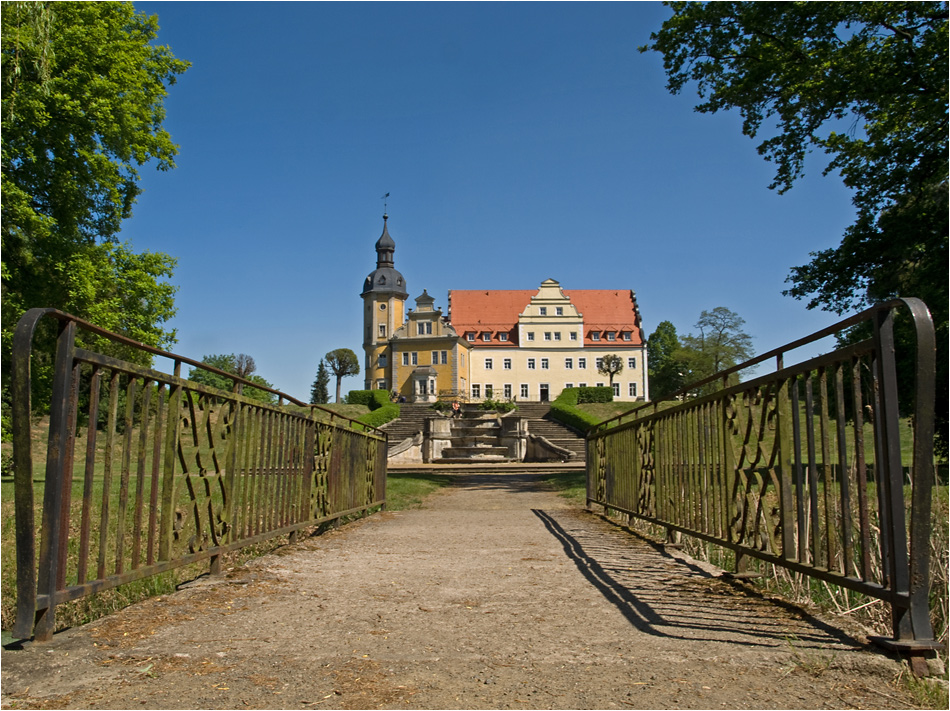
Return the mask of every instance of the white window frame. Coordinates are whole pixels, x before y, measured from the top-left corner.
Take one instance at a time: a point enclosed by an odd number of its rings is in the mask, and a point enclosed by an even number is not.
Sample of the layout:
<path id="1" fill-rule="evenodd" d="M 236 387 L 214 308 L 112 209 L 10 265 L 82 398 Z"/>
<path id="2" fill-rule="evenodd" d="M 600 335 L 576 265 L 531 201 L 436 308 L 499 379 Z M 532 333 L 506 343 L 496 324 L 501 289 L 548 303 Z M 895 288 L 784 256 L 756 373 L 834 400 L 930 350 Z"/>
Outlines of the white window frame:
<path id="1" fill-rule="evenodd" d="M 536 359 L 534 358 L 528 358 L 527 361 L 527 369 L 530 370 L 535 370 L 536 368 Z"/>
<path id="2" fill-rule="evenodd" d="M 512 359 L 510 358 L 504 358 L 503 361 L 503 369 L 506 370 L 511 370 L 512 368 Z"/>
<path id="3" fill-rule="evenodd" d="M 565 366 L 564 366 L 566 370 L 572 370 L 573 368 L 573 358 L 567 357 L 569 358 L 565 358 Z"/>
<path id="4" fill-rule="evenodd" d="M 481 388 L 480 384 L 471 384 L 472 399 L 481 399 Z"/>
<path id="5" fill-rule="evenodd" d="M 637 382 L 630 382 L 628 388 L 628 393 L 630 397 L 637 397 Z"/>
<path id="6" fill-rule="evenodd" d="M 522 398 L 529 398 L 529 384 L 520 384 L 520 393 Z"/>
<path id="7" fill-rule="evenodd" d="M 503 396 L 505 399 L 510 401 L 512 398 L 512 384 L 503 384 Z"/>
<path id="8" fill-rule="evenodd" d="M 434 365 L 438 365 L 439 363 L 439 352 L 437 351 L 432 351 L 431 354 L 431 364 Z"/>
<path id="9" fill-rule="evenodd" d="M 573 341 L 577 341 L 577 332 L 571 330 L 570 335 L 570 340 Z"/>
<path id="10" fill-rule="evenodd" d="M 529 341 L 534 341 L 534 332 L 526 332 L 526 340 Z"/>
<path id="11" fill-rule="evenodd" d="M 615 382 L 612 386 L 613 390 L 613 395 L 616 399 L 620 397 L 620 384 L 619 382 Z"/>
<path id="12" fill-rule="evenodd" d="M 598 332 L 591 332 L 590 336 L 592 341 L 600 341 L 600 333 Z"/>
<path id="13" fill-rule="evenodd" d="M 484 365 L 484 369 L 487 370 L 492 370 L 493 368 L 493 359 L 491 358 L 485 358 Z"/>
<path id="14" fill-rule="evenodd" d="M 579 356 L 577 366 L 578 364 L 578 369 L 582 369 L 580 370 L 586 369 L 587 365 L 587 361 L 586 357 L 580 357 Z"/>
<path id="15" fill-rule="evenodd" d="M 549 368 L 549 359 L 547 358 L 541 358 L 540 361 L 540 368 L 543 370 L 548 370 Z"/>
<path id="16" fill-rule="evenodd" d="M 563 307 L 555 307 L 555 313 L 558 317 L 563 315 Z"/>
<path id="17" fill-rule="evenodd" d="M 547 308 L 545 307 L 539 307 L 539 315 L 542 316 L 546 316 L 547 314 Z"/>
<path id="18" fill-rule="evenodd" d="M 507 342 L 508 340 L 508 334 L 506 333 L 500 333 L 498 337 L 500 342 Z"/>
<path id="19" fill-rule="evenodd" d="M 637 365 L 636 361 L 636 357 L 629 357 L 627 363 L 627 367 L 630 369 L 636 369 Z"/>
<path id="20" fill-rule="evenodd" d="M 409 366 L 410 362 L 410 356 L 409 352 L 403 352 L 402 355 L 402 365 L 405 366 Z"/>

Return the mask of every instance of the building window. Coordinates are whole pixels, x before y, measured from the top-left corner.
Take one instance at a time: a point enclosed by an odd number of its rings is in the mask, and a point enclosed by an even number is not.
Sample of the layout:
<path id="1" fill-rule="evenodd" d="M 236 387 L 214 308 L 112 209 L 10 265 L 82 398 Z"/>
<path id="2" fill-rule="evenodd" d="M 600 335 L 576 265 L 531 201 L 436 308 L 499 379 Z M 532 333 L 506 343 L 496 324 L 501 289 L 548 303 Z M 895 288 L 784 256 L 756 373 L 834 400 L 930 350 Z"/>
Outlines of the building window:
<path id="1" fill-rule="evenodd" d="M 485 396 L 487 399 L 491 399 L 493 395 L 493 385 L 489 384 L 485 384 Z"/>
<path id="2" fill-rule="evenodd" d="M 574 388 L 573 383 L 566 383 L 565 385 L 565 389 L 570 388 Z"/>
<path id="3" fill-rule="evenodd" d="M 637 365 L 636 364 L 636 358 L 634 357 L 629 357 L 627 365 L 629 369 L 636 369 Z"/>
<path id="4" fill-rule="evenodd" d="M 592 341 L 599 341 L 600 339 L 600 333 L 598 332 L 591 332 L 590 336 Z"/>
<path id="5" fill-rule="evenodd" d="M 539 315 L 544 316 L 548 315 L 547 314 L 547 308 L 545 307 L 539 307 Z"/>
<path id="6" fill-rule="evenodd" d="M 512 384 L 505 384 L 503 387 L 503 395 L 506 400 L 511 400 L 512 396 Z"/>
<path id="7" fill-rule="evenodd" d="M 475 334 L 470 332 L 466 336 L 468 341 L 470 342 L 474 342 L 475 340 Z"/>
<path id="8" fill-rule="evenodd" d="M 402 355 L 402 364 L 407 367 L 410 363 L 409 358 L 410 356 L 408 352 L 403 352 Z"/>
<path id="9" fill-rule="evenodd" d="M 428 335 L 432 333 L 432 322 L 419 322 L 417 325 L 417 331 L 418 335 Z"/>
<path id="10" fill-rule="evenodd" d="M 485 342 L 490 342 L 491 338 L 491 336 L 490 332 L 486 332 L 482 333 L 482 341 Z"/>
<path id="11" fill-rule="evenodd" d="M 544 340 L 546 341 L 550 341 L 551 339 L 551 333 L 549 332 L 545 332 L 544 335 Z"/>
<path id="12" fill-rule="evenodd" d="M 549 369 L 549 359 L 547 358 L 541 358 L 541 369 L 545 370 Z"/>
<path id="13" fill-rule="evenodd" d="M 587 387 L 587 383 L 586 383 L 583 382 L 578 384 L 578 387 L 582 388 Z"/>
<path id="14" fill-rule="evenodd" d="M 554 340 L 559 341 L 561 340 L 561 332 L 555 332 L 554 335 Z"/>
<path id="15" fill-rule="evenodd" d="M 413 366 L 418 365 L 418 353 L 416 352 L 411 352 L 411 362 Z"/>
<path id="16" fill-rule="evenodd" d="M 386 367 L 388 362 L 387 357 L 388 356 L 384 354 L 380 354 L 378 358 L 378 367 Z"/>
<path id="17" fill-rule="evenodd" d="M 480 385 L 478 384 L 472 384 L 471 388 L 472 392 L 472 399 L 480 399 L 481 394 Z"/>
<path id="18" fill-rule="evenodd" d="M 573 358 L 565 358 L 565 369 L 569 370 L 574 368 L 573 367 Z"/>
<path id="19" fill-rule="evenodd" d="M 586 362 L 586 358 L 582 357 L 578 359 L 578 368 L 581 369 L 586 369 L 587 365 Z"/>
<path id="20" fill-rule="evenodd" d="M 491 358 L 486 358 L 484 362 L 485 371 L 486 370 L 492 370 L 493 366 L 493 363 Z"/>
<path id="21" fill-rule="evenodd" d="M 603 362 L 603 358 L 596 358 L 595 361 L 595 368 L 599 371 L 601 367 Z"/>
<path id="22" fill-rule="evenodd" d="M 614 341 L 616 340 L 616 336 L 615 332 L 610 331 L 612 332 L 607 332 L 606 337 L 608 341 Z"/>
<path id="23" fill-rule="evenodd" d="M 523 398 L 529 398 L 529 386 L 526 384 L 520 384 L 520 396 Z"/>
<path id="24" fill-rule="evenodd" d="M 637 397 L 637 382 L 631 382 L 628 389 L 630 397 Z"/>
<path id="25" fill-rule="evenodd" d="M 527 369 L 531 370 L 535 370 L 536 360 L 533 358 L 528 358 L 527 361 Z"/>
<path id="26" fill-rule="evenodd" d="M 499 341 L 506 342 L 508 341 L 508 334 L 506 333 L 500 333 L 499 336 Z"/>
<path id="27" fill-rule="evenodd" d="M 503 369 L 507 370 L 511 370 L 512 368 L 512 361 L 510 358 L 507 358 L 503 359 Z"/>
<path id="28" fill-rule="evenodd" d="M 563 308 L 561 307 L 555 307 L 555 312 L 557 316 L 562 316 L 563 314 Z"/>
<path id="29" fill-rule="evenodd" d="M 386 325 L 384 324 L 379 324 L 378 329 L 380 338 L 385 338 L 386 334 Z"/>
<path id="30" fill-rule="evenodd" d="M 441 352 L 441 364 L 445 365 L 446 364 L 448 363 L 447 353 L 448 352 L 444 350 L 442 351 Z"/>
<path id="31" fill-rule="evenodd" d="M 619 398 L 620 396 L 620 384 L 618 383 L 613 383 L 612 387 L 613 389 L 613 396 Z"/>
<path id="32" fill-rule="evenodd" d="M 599 382 L 594 385 L 597 387 L 604 387 L 604 383 L 603 382 Z"/>
<path id="33" fill-rule="evenodd" d="M 627 331 L 623 331 L 625 332 L 622 332 L 622 339 L 625 341 L 631 341 L 631 332 Z"/>
<path id="34" fill-rule="evenodd" d="M 577 341 L 577 333 L 572 331 L 570 334 L 570 340 L 573 341 Z"/>
<path id="35" fill-rule="evenodd" d="M 526 340 L 529 341 L 534 341 L 534 332 L 527 332 L 526 335 Z"/>

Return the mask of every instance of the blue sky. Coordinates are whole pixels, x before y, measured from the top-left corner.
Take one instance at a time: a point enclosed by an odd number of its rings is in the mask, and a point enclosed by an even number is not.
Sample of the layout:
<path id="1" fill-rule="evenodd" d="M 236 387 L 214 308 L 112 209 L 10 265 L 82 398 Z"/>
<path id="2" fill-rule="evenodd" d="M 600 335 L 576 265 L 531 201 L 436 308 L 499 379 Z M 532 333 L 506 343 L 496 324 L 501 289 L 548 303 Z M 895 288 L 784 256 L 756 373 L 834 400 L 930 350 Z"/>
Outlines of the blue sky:
<path id="1" fill-rule="evenodd" d="M 389 230 L 396 243 L 395 263 L 406 279 L 411 301 L 426 289 L 444 311 L 448 289 L 532 289 L 551 277 L 568 289 L 634 289 L 647 336 L 665 319 L 687 334 L 705 309 L 725 306 L 743 317 L 760 353 L 832 324 L 837 318 L 781 295 L 789 269 L 809 261 L 809 252 L 835 246 L 854 217 L 849 194 L 834 176 L 822 177 L 823 155 L 809 161 L 806 177 L 784 196 L 767 189 L 774 172 L 743 134 L 738 114 L 699 115 L 694 89 L 675 97 L 667 92 L 660 56 L 636 51 L 670 13 L 660 3 L 477 3 L 135 2 L 137 9 L 160 16 L 159 42 L 193 65 L 169 91 L 165 126 L 181 149 L 173 172 L 142 169 L 144 192 L 120 235 L 138 250 L 161 251 L 177 257 L 177 353 L 190 357 L 241 352 L 254 356 L 259 374 L 290 395 L 306 400 L 321 356 L 343 346 L 361 355 L 361 290 L 364 277 L 375 268 L 374 245 L 382 230 L 383 195 L 388 192 Z M 362 387 L 362 376 L 344 379 L 343 391 Z"/>

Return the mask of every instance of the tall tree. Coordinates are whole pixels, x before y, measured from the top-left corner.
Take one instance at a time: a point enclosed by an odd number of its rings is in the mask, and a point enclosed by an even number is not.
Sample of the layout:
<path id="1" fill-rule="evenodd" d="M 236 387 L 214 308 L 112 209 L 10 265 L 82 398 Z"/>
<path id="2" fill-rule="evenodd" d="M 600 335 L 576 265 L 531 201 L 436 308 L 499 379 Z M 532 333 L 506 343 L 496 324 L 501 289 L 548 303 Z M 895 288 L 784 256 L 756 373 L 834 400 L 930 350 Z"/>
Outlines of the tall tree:
<path id="1" fill-rule="evenodd" d="M 684 366 L 689 381 L 701 380 L 722 370 L 727 369 L 751 358 L 754 354 L 751 337 L 741 329 L 745 322 L 739 315 L 725 307 L 717 307 L 710 311 L 702 310 L 700 318 L 695 325 L 699 334 L 688 334 L 682 338 L 682 348 L 674 355 Z M 717 384 L 703 388 L 703 392 L 715 389 Z"/>
<path id="2" fill-rule="evenodd" d="M 328 387 L 330 379 L 324 360 L 321 359 L 314 382 L 312 385 L 310 403 L 313 404 L 327 404 L 329 400 L 329 394 Z"/>
<path id="3" fill-rule="evenodd" d="M 677 2 L 668 4 L 674 13 L 640 50 L 662 53 L 670 92 L 679 93 L 687 84 L 694 83 L 703 102 L 695 108 L 704 113 L 737 108 L 744 120 L 742 132 L 754 139 L 762 129 L 775 132 L 758 145 L 758 152 L 777 166 L 772 188 L 784 193 L 803 174 L 806 154 L 816 147 L 829 157 L 824 173 L 838 173 L 851 192 L 857 220 L 845 231 L 840 246 L 812 253 L 810 263 L 790 269 L 785 294 L 838 314 L 898 296 L 917 296 L 929 304 L 938 332 L 938 428 L 946 442 L 948 310 L 948 89 L 948 4 L 944 2 Z"/>
<path id="4" fill-rule="evenodd" d="M 324 359 L 330 369 L 336 377 L 336 402 L 341 403 L 341 384 L 343 376 L 356 375 L 360 373 L 360 368 L 358 358 L 352 350 L 344 348 L 340 348 L 331 351 L 327 353 Z"/>
<path id="5" fill-rule="evenodd" d="M 250 381 L 264 388 L 273 388 L 272 384 L 259 375 L 254 374 L 255 367 L 253 358 L 244 354 L 216 354 L 202 357 L 202 362 L 219 370 L 230 373 Z M 234 381 L 230 378 L 199 368 L 193 368 L 189 370 L 188 379 L 194 382 L 217 388 L 229 392 L 233 391 Z M 243 389 L 243 393 L 246 397 L 266 403 L 271 404 L 275 403 L 277 399 L 274 394 L 257 388 L 248 386 Z"/>
<path id="6" fill-rule="evenodd" d="M 615 354 L 606 354 L 599 359 L 599 364 L 597 368 L 599 373 L 608 377 L 612 389 L 614 377 L 623 371 L 623 361 L 621 357 Z"/>
<path id="7" fill-rule="evenodd" d="M 648 360 L 649 390 L 652 399 L 660 399 L 682 388 L 685 383 L 686 365 L 677 357 L 682 347 L 673 322 L 666 320 L 659 323 L 655 331 L 649 336 L 647 344 Z"/>
<path id="8" fill-rule="evenodd" d="M 174 57 L 167 47 L 154 44 L 158 29 L 157 18 L 136 13 L 130 2 L 2 2 L 0 42 L 2 62 L 2 177 L 0 210 L 2 243 L 2 315 L 4 395 L 6 399 L 12 333 L 20 315 L 31 307 L 52 306 L 117 329 L 151 346 L 164 347 L 174 342 L 174 331 L 163 326 L 174 313 L 171 288 L 161 281 L 169 276 L 175 260 L 163 254 L 134 254 L 128 246 L 114 245 L 122 220 L 129 216 L 139 190 L 137 168 L 153 160 L 162 171 L 172 168 L 177 149 L 162 126 L 167 89 L 189 64 Z M 37 383 L 43 386 L 45 363 L 37 363 Z M 51 340 L 48 331 L 37 333 L 38 346 Z M 122 314 L 111 311 L 119 300 Z"/>

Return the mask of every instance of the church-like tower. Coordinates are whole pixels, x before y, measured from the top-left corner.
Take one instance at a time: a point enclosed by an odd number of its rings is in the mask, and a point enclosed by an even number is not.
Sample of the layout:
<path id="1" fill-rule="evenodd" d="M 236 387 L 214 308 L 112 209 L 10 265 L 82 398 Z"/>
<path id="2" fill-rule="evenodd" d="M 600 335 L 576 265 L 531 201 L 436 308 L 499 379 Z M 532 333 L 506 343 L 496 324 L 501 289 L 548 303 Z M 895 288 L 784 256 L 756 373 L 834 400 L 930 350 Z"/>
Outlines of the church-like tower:
<path id="1" fill-rule="evenodd" d="M 377 257 L 377 268 L 366 277 L 361 295 L 364 303 L 364 389 L 392 389 L 389 342 L 393 334 L 403 323 L 405 315 L 405 304 L 408 294 L 403 276 L 394 266 L 395 242 L 389 234 L 387 225 L 388 215 L 383 214 L 384 224 L 382 234 L 375 246 Z"/>

